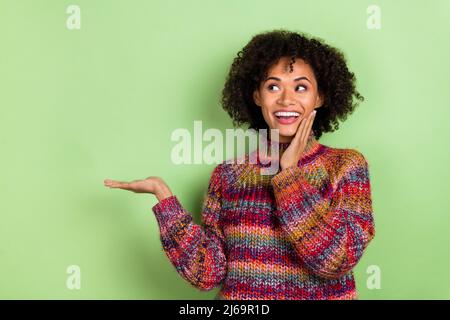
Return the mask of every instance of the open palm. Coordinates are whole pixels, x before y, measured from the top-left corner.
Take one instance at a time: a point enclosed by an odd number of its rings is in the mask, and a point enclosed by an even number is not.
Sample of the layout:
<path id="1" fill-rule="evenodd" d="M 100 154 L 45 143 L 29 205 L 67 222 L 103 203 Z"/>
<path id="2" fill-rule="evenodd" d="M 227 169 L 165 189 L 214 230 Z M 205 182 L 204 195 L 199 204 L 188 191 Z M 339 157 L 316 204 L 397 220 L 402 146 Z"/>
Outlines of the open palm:
<path id="1" fill-rule="evenodd" d="M 118 188 L 131 191 L 137 193 L 156 193 L 158 184 L 162 181 L 159 177 L 149 177 L 145 179 L 136 180 L 129 182 L 118 181 L 109 179 L 104 179 L 104 186 L 111 188 Z"/>

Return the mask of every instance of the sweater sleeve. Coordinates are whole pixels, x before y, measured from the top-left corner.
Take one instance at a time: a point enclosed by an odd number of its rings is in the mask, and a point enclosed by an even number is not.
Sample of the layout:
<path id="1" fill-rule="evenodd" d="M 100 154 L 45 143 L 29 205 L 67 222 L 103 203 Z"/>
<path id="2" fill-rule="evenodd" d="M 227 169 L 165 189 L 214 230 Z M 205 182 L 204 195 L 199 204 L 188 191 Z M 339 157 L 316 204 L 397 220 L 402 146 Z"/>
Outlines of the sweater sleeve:
<path id="1" fill-rule="evenodd" d="M 225 238 L 220 224 L 221 202 L 221 164 L 213 170 L 203 205 L 201 226 L 194 223 L 191 215 L 184 209 L 175 195 L 165 198 L 152 207 L 159 226 L 162 246 L 169 259 L 181 276 L 195 287 L 201 290 L 210 290 L 220 285 L 225 277 L 226 269 Z"/>
<path id="2" fill-rule="evenodd" d="M 322 193 L 313 185 L 308 180 L 303 168 L 298 166 L 287 168 L 274 176 L 271 180 L 274 192 L 277 207 L 276 214 L 282 227 L 302 261 L 315 273 L 325 278 L 337 278 L 349 272 L 359 261 L 365 249 L 375 234 L 374 222 L 372 211 L 371 189 L 369 178 L 368 165 L 362 154 L 352 149 L 347 149 L 338 173 L 333 191 Z"/>

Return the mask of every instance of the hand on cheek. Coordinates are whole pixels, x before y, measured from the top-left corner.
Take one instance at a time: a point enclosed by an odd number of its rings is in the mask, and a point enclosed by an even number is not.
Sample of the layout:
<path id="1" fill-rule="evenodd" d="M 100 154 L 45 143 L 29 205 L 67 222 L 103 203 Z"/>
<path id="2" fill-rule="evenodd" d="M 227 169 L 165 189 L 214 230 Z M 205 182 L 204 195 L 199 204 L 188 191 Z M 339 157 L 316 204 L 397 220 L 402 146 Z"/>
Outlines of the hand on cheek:
<path id="1" fill-rule="evenodd" d="M 316 113 L 315 109 L 305 118 L 301 120 L 301 122 L 294 137 L 289 146 L 284 152 L 282 156 L 280 161 L 280 165 L 282 170 L 292 166 L 296 166 L 302 155 L 306 147 Z"/>

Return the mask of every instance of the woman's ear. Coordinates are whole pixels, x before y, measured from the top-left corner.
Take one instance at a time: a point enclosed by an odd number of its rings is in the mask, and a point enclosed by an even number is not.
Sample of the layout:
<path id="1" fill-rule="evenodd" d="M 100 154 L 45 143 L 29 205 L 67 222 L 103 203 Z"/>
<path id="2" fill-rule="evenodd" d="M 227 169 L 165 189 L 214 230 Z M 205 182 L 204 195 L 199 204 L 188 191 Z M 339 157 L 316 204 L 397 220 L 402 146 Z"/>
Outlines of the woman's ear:
<path id="1" fill-rule="evenodd" d="M 253 93 L 253 97 L 254 101 L 257 106 L 261 106 L 260 99 L 260 97 L 258 89 L 255 89 Z"/>
<path id="2" fill-rule="evenodd" d="M 324 100 L 322 94 L 318 94 L 318 96 L 317 96 L 315 105 L 314 109 L 315 109 L 319 108 L 323 106 Z"/>

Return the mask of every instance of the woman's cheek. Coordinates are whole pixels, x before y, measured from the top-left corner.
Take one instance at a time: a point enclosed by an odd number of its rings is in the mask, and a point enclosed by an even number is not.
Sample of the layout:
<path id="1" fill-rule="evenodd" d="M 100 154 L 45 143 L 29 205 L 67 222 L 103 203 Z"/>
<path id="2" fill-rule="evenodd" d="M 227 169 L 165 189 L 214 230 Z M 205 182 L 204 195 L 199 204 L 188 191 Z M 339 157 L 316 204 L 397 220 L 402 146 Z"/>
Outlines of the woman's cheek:
<path id="1" fill-rule="evenodd" d="M 268 108 L 264 108 L 263 113 L 264 118 L 267 124 L 269 125 L 273 125 L 274 118 L 273 120 L 270 113 L 270 110 Z"/>

